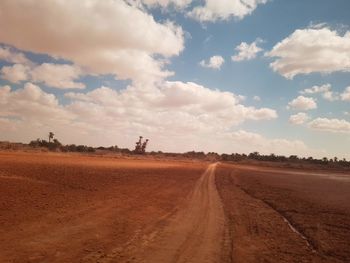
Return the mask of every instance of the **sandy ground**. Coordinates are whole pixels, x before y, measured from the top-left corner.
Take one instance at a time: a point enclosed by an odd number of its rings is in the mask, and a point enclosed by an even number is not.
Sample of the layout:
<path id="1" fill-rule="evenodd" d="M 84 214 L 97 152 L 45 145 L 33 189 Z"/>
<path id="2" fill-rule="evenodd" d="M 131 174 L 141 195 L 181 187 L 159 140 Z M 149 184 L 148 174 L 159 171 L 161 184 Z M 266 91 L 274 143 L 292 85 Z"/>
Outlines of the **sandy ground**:
<path id="1" fill-rule="evenodd" d="M 154 162 L 138 160 L 131 160 L 50 154 L 34 154 L 0 153 L 0 262 L 125 262 L 132 260 L 135 247 L 145 246 L 152 241 L 151 233 L 162 226 L 168 217 L 177 211 L 178 205 L 183 203 L 206 168 L 207 164 L 175 162 Z"/>
<path id="2" fill-rule="evenodd" d="M 77 155 L 41 153 L 34 154 L 1 152 L 0 160 L 0 262 L 133 262 L 137 263 L 184 262 L 349 262 L 350 183 L 346 180 L 339 180 L 338 175 L 314 174 L 274 169 L 265 170 L 258 167 L 241 166 L 225 164 L 211 164 L 198 162 L 137 160 L 106 157 L 93 157 Z"/>
<path id="3" fill-rule="evenodd" d="M 216 181 L 220 195 L 225 205 L 225 210 L 229 223 L 231 233 L 233 248 L 232 258 L 234 262 L 350 262 L 350 175 L 308 172 L 278 169 L 232 165 L 222 165 L 216 175 Z"/>
<path id="4" fill-rule="evenodd" d="M 143 257 L 145 262 L 165 263 L 169 262 L 187 262 L 191 263 L 200 262 L 225 262 L 227 256 L 229 252 L 226 242 L 228 239 L 228 233 L 226 232 L 224 212 L 215 184 L 215 172 L 216 164 L 211 164 L 199 179 L 184 205 L 169 222 L 157 239 L 152 247 Z"/>

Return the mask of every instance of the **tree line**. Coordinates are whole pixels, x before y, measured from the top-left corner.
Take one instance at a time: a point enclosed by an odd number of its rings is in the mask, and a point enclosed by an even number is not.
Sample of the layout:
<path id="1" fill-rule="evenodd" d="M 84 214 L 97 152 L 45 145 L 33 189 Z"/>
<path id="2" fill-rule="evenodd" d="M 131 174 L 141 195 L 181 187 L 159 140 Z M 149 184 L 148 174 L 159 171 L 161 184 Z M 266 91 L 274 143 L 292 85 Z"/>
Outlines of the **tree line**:
<path id="1" fill-rule="evenodd" d="M 350 167 L 350 161 L 348 161 L 344 158 L 340 159 L 336 157 L 332 158 L 324 157 L 319 159 L 311 157 L 300 157 L 296 155 L 285 156 L 281 155 L 277 155 L 272 153 L 267 155 L 259 153 L 257 151 L 247 154 L 234 153 L 230 154 L 223 153 L 222 155 L 215 152 L 210 152 L 206 153 L 202 151 L 197 152 L 195 151 L 191 151 L 183 153 L 168 153 L 160 151 L 153 151 L 148 153 L 150 155 L 158 155 L 170 157 L 179 157 L 210 160 L 238 162 L 251 160 L 267 162 L 294 163 L 305 163 L 321 165 L 329 165 L 345 167 Z M 50 132 L 48 135 L 48 141 L 44 139 L 40 139 L 34 140 L 29 143 L 29 146 L 34 147 L 44 147 L 52 151 L 73 152 L 88 152 L 105 151 L 126 154 L 132 154 L 135 152 L 127 148 L 119 148 L 117 145 L 108 147 L 96 147 L 96 148 L 84 145 L 78 145 L 72 144 L 68 145 L 64 145 L 54 138 L 54 133 Z"/>
<path id="2" fill-rule="evenodd" d="M 72 144 L 68 145 L 64 145 L 55 138 L 53 137 L 55 136 L 53 132 L 49 132 L 48 137 L 48 141 L 44 139 L 39 138 L 30 142 L 29 145 L 30 146 L 35 148 L 42 147 L 46 148 L 51 151 L 74 152 L 95 152 L 95 148 L 84 145 L 78 145 Z"/>

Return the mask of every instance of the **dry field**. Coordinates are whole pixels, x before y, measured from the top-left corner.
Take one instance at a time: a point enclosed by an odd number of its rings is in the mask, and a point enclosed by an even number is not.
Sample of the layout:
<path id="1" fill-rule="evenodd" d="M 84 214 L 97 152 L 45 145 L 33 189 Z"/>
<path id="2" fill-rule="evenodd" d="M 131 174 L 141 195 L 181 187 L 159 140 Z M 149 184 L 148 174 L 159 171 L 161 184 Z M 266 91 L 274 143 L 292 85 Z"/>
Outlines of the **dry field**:
<path id="1" fill-rule="evenodd" d="M 252 166 L 241 166 L 229 164 L 211 164 L 202 162 L 146 160 L 127 159 L 64 154 L 0 152 L 0 262 L 147 262 L 151 263 L 186 262 L 350 262 L 350 175 L 340 174 L 315 174 Z"/>
<path id="2" fill-rule="evenodd" d="M 227 221 L 231 233 L 232 247 L 232 262 L 350 262 L 350 175 L 342 174 L 317 173 L 268 168 L 243 166 L 221 165 L 217 171 L 216 176 L 217 187 L 224 204 Z"/>

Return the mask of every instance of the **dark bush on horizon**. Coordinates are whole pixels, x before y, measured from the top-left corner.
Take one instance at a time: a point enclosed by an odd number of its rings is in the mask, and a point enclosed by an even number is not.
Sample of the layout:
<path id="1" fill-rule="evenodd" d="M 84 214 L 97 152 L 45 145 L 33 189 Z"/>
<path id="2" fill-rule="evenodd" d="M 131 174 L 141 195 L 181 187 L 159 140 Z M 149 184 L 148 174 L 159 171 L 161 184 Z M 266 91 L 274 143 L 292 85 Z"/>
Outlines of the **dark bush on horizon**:
<path id="1" fill-rule="evenodd" d="M 84 145 L 80 145 L 70 144 L 72 145 L 67 145 L 60 147 L 61 151 L 66 152 L 95 152 L 95 149 L 92 147 L 91 147 Z"/>
<path id="2" fill-rule="evenodd" d="M 29 143 L 29 146 L 37 148 L 38 147 L 44 147 L 52 151 L 55 150 L 56 150 L 63 146 L 62 145 L 57 139 L 53 139 L 52 143 L 45 140 L 37 139 L 38 140 L 34 140 Z"/>
<path id="3" fill-rule="evenodd" d="M 87 146 L 83 145 L 77 145 L 73 144 L 69 145 L 62 145 L 57 139 L 53 139 L 53 141 L 49 142 L 45 140 L 37 139 L 38 140 L 34 140 L 29 143 L 29 146 L 36 148 L 42 147 L 46 148 L 51 151 L 73 152 L 95 152 L 95 148 Z"/>

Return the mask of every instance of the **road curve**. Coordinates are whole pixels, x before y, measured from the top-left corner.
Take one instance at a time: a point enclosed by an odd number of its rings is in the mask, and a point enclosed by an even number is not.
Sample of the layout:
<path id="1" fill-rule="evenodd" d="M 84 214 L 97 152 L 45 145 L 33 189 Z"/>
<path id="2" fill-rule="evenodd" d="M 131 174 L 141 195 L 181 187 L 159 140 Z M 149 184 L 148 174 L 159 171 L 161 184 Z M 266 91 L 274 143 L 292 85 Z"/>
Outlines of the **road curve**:
<path id="1" fill-rule="evenodd" d="M 161 233 L 159 239 L 154 246 L 152 250 L 144 258 L 144 262 L 155 263 L 165 263 L 169 262 L 174 263 L 203 263 L 226 262 L 229 245 L 227 241 L 228 233 L 225 227 L 225 218 L 222 204 L 215 185 L 215 175 L 216 163 L 210 165 L 197 182 L 192 193 L 188 196 L 188 201 L 184 207 L 178 211 L 174 217 Z"/>

